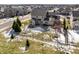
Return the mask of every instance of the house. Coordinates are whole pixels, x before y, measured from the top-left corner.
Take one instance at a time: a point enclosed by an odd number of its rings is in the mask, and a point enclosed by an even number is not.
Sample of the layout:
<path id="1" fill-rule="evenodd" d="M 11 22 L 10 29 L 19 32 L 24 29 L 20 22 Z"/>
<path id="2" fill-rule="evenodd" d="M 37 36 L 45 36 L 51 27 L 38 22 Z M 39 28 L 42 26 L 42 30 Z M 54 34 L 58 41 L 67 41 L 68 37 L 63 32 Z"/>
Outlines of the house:
<path id="1" fill-rule="evenodd" d="M 60 20 L 62 25 L 65 18 L 67 22 L 69 22 L 70 27 L 73 28 L 73 16 L 71 12 L 49 12 L 50 17 L 49 18 L 48 22 L 51 26 L 56 22 L 60 22 Z M 57 26 L 60 27 L 60 25 Z"/>
<path id="2" fill-rule="evenodd" d="M 41 25 L 43 21 L 46 16 L 47 9 L 45 8 L 39 7 L 41 8 L 34 8 L 31 13 L 32 19 L 33 20 L 34 20 L 36 25 Z"/>
<path id="3" fill-rule="evenodd" d="M 73 20 L 78 20 L 79 18 L 79 11 L 72 11 L 73 15 Z"/>
<path id="4" fill-rule="evenodd" d="M 28 14 L 28 11 L 29 10 L 28 7 L 25 7 L 25 6 L 18 6 L 18 5 L 2 5 L 2 6 L 0 6 L 0 14 L 2 14 L 2 15 L 0 15 L 0 18 L 3 18 L 3 17 L 6 18 L 6 17 L 23 16 L 23 15 L 27 15 Z M 28 9 L 28 10 L 27 9 Z"/>

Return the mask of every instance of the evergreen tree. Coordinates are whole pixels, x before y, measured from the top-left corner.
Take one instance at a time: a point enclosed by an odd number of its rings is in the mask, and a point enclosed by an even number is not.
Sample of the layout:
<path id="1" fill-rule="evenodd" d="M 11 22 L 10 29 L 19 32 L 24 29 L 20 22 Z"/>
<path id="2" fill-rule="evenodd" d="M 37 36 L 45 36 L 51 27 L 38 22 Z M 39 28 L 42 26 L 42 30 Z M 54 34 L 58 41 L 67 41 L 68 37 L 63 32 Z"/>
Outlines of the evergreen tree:
<path id="1" fill-rule="evenodd" d="M 48 18 L 50 17 L 49 12 L 46 13 L 46 14 L 47 19 Z"/>
<path id="2" fill-rule="evenodd" d="M 14 20 L 12 27 L 12 29 L 15 29 L 15 24 L 16 22 Z"/>
<path id="3" fill-rule="evenodd" d="M 15 32 L 21 32 L 21 29 L 17 22 L 14 21 L 12 27 Z"/>
<path id="4" fill-rule="evenodd" d="M 17 24 L 19 23 L 15 23 L 15 30 L 14 28 L 15 32 L 21 32 L 21 29 L 19 25 Z"/>
<path id="5" fill-rule="evenodd" d="M 17 22 L 19 26 L 21 26 L 21 22 L 18 17 L 16 21 Z"/>
<path id="6" fill-rule="evenodd" d="M 66 20 L 64 18 L 63 25 L 64 31 L 66 28 Z"/>

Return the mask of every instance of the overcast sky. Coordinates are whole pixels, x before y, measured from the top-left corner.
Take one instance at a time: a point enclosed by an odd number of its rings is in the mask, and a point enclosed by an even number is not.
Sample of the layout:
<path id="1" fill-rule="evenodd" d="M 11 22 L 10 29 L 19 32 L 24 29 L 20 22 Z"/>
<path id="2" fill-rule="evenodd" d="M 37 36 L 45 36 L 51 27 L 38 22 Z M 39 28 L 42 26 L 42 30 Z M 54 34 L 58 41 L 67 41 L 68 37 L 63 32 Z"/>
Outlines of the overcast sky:
<path id="1" fill-rule="evenodd" d="M 79 1 L 77 0 L 0 0 L 0 4 L 79 4 Z"/>

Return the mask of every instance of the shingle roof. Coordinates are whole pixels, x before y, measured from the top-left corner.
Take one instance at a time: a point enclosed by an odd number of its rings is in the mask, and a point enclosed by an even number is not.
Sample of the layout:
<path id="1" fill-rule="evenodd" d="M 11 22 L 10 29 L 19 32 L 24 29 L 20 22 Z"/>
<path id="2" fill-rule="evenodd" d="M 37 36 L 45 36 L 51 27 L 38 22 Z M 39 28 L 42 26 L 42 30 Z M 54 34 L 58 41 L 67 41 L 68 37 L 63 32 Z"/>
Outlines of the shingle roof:
<path id="1" fill-rule="evenodd" d="M 54 15 L 58 15 L 69 16 L 70 15 L 69 12 L 59 12 L 53 13 L 55 12 L 50 12 L 49 15 L 53 16 Z"/>
<path id="2" fill-rule="evenodd" d="M 31 16 L 46 16 L 47 8 L 35 8 L 33 9 L 31 14 L 33 15 Z"/>
<path id="3" fill-rule="evenodd" d="M 74 17 L 79 17 L 79 11 L 72 11 Z"/>

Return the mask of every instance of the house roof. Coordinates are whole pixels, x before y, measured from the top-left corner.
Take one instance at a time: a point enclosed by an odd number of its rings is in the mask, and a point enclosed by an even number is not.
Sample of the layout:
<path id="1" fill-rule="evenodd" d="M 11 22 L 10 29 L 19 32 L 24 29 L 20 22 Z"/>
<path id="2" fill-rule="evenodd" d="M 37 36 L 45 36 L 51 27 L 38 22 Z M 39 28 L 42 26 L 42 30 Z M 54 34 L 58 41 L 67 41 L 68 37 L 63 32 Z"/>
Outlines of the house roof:
<path id="1" fill-rule="evenodd" d="M 79 11 L 72 11 L 74 17 L 79 17 Z"/>
<path id="2" fill-rule="evenodd" d="M 50 12 L 49 14 L 50 16 L 57 15 L 69 16 L 70 14 L 67 12 L 57 12 L 53 13 L 55 12 Z"/>
<path id="3" fill-rule="evenodd" d="M 31 14 L 33 15 L 31 16 L 46 16 L 47 10 L 47 8 L 35 8 L 33 9 Z"/>

